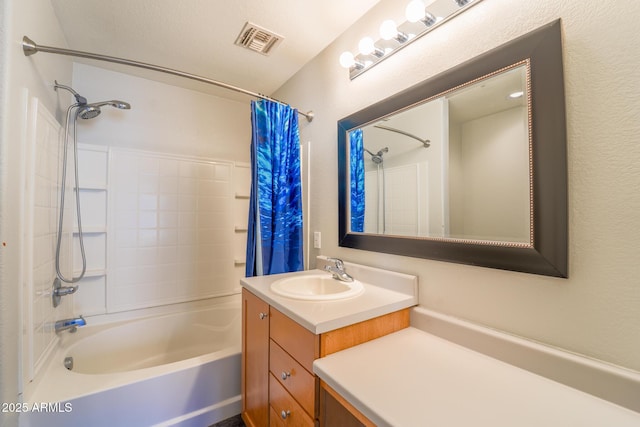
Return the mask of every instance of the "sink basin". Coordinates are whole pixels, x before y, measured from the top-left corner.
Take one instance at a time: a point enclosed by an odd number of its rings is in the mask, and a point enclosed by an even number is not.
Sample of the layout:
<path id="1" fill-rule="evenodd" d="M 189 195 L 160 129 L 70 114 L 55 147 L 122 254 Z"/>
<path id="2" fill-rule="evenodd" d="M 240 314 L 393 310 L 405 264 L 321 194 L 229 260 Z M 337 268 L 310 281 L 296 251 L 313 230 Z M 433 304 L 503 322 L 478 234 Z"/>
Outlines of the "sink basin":
<path id="1" fill-rule="evenodd" d="M 326 273 L 324 274 L 316 274 L 302 275 L 280 279 L 271 284 L 271 290 L 275 293 L 282 296 L 295 299 L 305 300 L 322 301 L 335 300 L 353 297 L 361 294 L 364 290 L 362 283 L 356 280 L 352 282 L 343 282 L 333 278 L 331 274 Z"/>

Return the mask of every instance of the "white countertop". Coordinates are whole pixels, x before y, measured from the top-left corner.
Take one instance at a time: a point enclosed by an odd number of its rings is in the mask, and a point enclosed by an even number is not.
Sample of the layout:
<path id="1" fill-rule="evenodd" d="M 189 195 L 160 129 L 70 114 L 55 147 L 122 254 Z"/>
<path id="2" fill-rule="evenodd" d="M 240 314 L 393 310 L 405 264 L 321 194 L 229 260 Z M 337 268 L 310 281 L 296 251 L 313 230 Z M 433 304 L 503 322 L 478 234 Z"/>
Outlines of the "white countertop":
<path id="1" fill-rule="evenodd" d="M 640 414 L 580 391 L 474 351 L 418 329 L 411 327 L 389 335 L 316 360 L 314 364 L 314 371 L 317 375 L 378 426 L 419 427 L 425 426 L 454 427 L 529 427 L 584 427 L 595 426 L 640 427 Z"/>
<path id="2" fill-rule="evenodd" d="M 319 274 L 330 274 L 321 270 L 315 270 L 245 278 L 241 280 L 242 286 L 250 291 L 315 334 L 323 333 L 416 305 L 417 301 L 417 277 L 400 273 L 386 271 L 345 262 L 346 271 L 363 284 L 365 288 L 363 293 L 354 297 L 340 300 L 328 301 L 309 301 L 293 299 L 281 296 L 271 291 L 270 287 L 271 283 L 284 277 Z"/>

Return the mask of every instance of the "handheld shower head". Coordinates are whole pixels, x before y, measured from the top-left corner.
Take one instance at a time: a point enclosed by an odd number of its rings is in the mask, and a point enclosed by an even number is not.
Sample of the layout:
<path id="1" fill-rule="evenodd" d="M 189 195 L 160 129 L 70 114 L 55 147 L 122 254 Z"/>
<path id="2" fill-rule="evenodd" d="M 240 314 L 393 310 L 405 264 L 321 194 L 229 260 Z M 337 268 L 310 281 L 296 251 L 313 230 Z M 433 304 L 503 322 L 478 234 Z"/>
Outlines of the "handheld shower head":
<path id="1" fill-rule="evenodd" d="M 129 103 L 123 101 L 115 100 L 111 100 L 109 101 L 105 101 L 89 104 L 84 105 L 79 107 L 77 114 L 80 118 L 85 119 L 91 119 L 97 117 L 101 112 L 101 106 L 111 106 L 115 108 L 122 109 L 130 109 L 131 107 Z"/>
<path id="2" fill-rule="evenodd" d="M 88 104 L 87 99 L 79 94 L 73 89 L 71 87 L 59 84 L 56 80 L 53 88 L 57 91 L 60 88 L 66 90 L 73 94 L 76 100 L 77 104 L 71 107 L 79 107 L 75 116 L 84 119 L 91 119 L 97 117 L 101 112 L 101 107 L 108 105 L 120 109 L 131 109 L 131 105 L 125 101 L 115 100 L 105 101 Z"/>
<path id="3" fill-rule="evenodd" d="M 115 108 L 122 109 L 131 109 L 131 105 L 128 103 L 123 101 L 117 100 L 112 100 L 108 101 L 105 101 L 88 104 L 90 105 L 98 108 L 106 105 L 111 106 Z"/>

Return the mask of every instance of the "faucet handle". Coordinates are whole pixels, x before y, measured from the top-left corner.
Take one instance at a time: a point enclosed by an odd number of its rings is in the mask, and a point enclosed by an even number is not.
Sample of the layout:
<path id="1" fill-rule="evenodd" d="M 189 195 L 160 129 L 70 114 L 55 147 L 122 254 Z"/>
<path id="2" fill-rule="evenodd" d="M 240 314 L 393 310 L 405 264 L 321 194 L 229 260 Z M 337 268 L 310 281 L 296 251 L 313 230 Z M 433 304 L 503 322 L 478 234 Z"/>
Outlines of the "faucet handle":
<path id="1" fill-rule="evenodd" d="M 344 264 L 342 260 L 337 258 L 328 257 L 326 261 L 333 262 L 338 269 L 343 270 L 344 268 Z"/>

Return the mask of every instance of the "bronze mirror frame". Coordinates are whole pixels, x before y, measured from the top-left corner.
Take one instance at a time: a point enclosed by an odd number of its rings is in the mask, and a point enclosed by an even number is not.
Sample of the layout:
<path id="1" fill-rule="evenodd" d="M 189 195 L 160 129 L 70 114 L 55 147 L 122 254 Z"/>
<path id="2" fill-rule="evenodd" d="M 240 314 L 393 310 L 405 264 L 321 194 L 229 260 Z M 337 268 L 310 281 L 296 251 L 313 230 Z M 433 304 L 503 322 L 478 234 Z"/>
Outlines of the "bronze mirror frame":
<path id="1" fill-rule="evenodd" d="M 561 35 L 561 21 L 557 20 L 455 67 L 342 119 L 338 122 L 339 246 L 385 253 L 559 277 L 568 277 L 568 248 L 567 163 L 565 109 Z M 532 244 L 524 247 L 503 242 L 478 242 L 444 238 L 414 238 L 349 232 L 349 196 L 348 179 L 348 134 L 351 130 L 480 78 L 526 60 L 530 65 L 531 148 L 530 159 L 532 214 Z"/>

